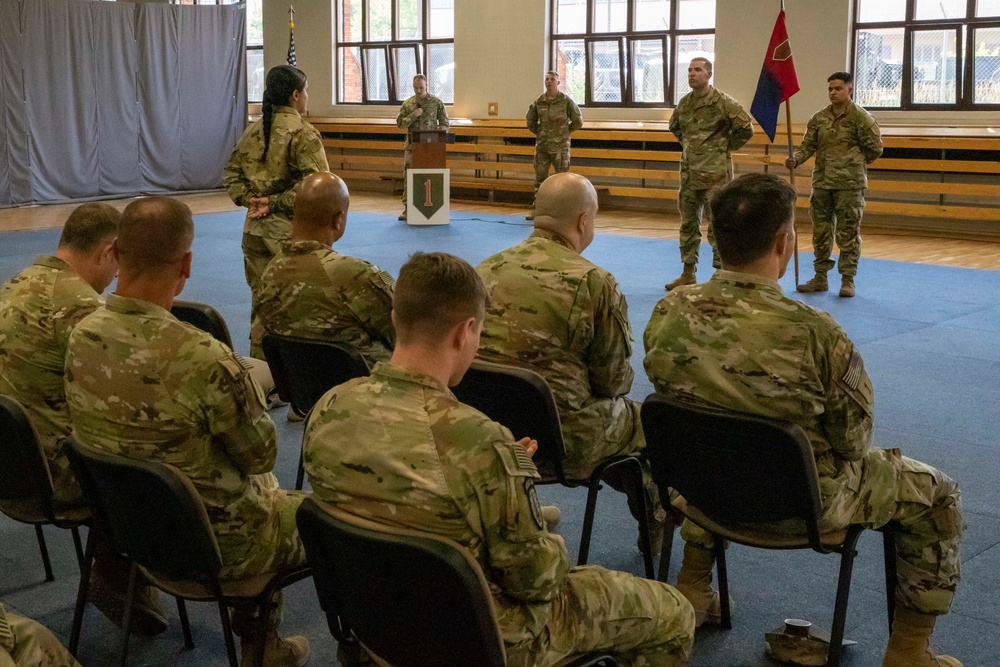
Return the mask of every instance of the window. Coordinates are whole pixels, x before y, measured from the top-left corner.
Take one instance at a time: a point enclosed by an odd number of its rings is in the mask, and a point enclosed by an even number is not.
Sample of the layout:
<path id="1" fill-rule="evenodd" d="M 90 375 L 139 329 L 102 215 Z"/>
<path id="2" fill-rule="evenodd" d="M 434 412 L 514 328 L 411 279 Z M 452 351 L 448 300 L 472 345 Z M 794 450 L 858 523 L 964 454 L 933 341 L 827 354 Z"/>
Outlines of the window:
<path id="1" fill-rule="evenodd" d="M 716 0 L 552 0 L 552 68 L 560 74 L 563 90 L 578 103 L 590 106 L 671 106 L 690 90 L 687 84 L 686 69 L 691 58 L 699 56 L 714 60 Z"/>
<path id="2" fill-rule="evenodd" d="M 233 4 L 246 1 L 247 29 L 247 76 L 248 80 L 247 93 L 249 103 L 261 103 L 265 87 L 264 83 L 265 77 L 263 51 L 263 25 L 262 0 L 172 0 L 172 4 L 189 5 L 220 5 Z"/>
<path id="3" fill-rule="evenodd" d="M 430 92 L 448 105 L 454 102 L 454 0 L 336 0 L 338 102 L 364 104 L 398 104 L 412 95 L 412 78 L 419 73 L 426 74 Z"/>
<path id="4" fill-rule="evenodd" d="M 859 0 L 856 6 L 854 52 L 855 101 L 867 108 L 918 110 L 924 109 L 967 110 L 1000 108 L 1000 0 Z"/>

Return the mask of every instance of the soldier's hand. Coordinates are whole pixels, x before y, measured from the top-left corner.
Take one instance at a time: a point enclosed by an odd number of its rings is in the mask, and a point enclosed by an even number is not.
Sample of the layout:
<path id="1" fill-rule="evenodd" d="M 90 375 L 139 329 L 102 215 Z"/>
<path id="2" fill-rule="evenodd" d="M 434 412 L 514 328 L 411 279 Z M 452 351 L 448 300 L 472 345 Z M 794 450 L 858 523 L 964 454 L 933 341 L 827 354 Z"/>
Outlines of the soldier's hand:
<path id="1" fill-rule="evenodd" d="M 790 157 L 785 159 L 785 166 L 790 169 L 794 169 L 798 166 L 798 162 L 794 157 Z"/>
<path id="2" fill-rule="evenodd" d="M 416 118 L 422 116 L 423 112 L 423 108 L 417 107 L 413 114 Z"/>
<path id="3" fill-rule="evenodd" d="M 536 440 L 526 437 L 519 440 L 516 444 L 524 448 L 528 455 L 531 456 L 537 451 L 538 444 Z"/>
<path id="4" fill-rule="evenodd" d="M 253 219 L 258 219 L 266 217 L 269 213 L 269 197 L 251 197 L 248 216 Z"/>

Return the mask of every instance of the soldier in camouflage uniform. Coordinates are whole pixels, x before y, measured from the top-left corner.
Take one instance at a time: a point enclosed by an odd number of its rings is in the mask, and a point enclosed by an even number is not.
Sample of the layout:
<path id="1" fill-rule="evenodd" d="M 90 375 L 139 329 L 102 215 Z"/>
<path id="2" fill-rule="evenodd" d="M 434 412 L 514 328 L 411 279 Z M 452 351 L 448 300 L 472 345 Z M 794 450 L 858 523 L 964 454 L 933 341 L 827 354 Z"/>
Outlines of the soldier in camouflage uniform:
<path id="1" fill-rule="evenodd" d="M 32 619 L 8 612 L 0 603 L 0 667 L 81 667 L 72 655 L 48 629 Z"/>
<path id="2" fill-rule="evenodd" d="M 835 266 L 831 256 L 834 236 L 840 252 L 838 267 L 842 280 L 839 297 L 853 297 L 855 293 L 854 279 L 856 275 L 861 245 L 860 227 L 865 202 L 863 193 L 867 187 L 867 166 L 881 155 L 883 148 L 879 126 L 873 116 L 852 101 L 853 77 L 847 72 L 836 72 L 828 78 L 830 105 L 812 116 L 801 144 L 792 157 L 786 160 L 786 166 L 793 169 L 815 155 L 810 206 L 813 229 L 815 277 L 797 287 L 798 291 L 807 293 L 827 291 L 828 287 L 827 272 Z"/>
<path id="3" fill-rule="evenodd" d="M 306 178 L 296 199 L 292 239 L 270 263 L 261 278 L 259 312 L 262 323 L 268 332 L 311 339 L 329 340 L 350 344 L 358 350 L 370 365 L 389 358 L 396 338 L 390 317 L 394 281 L 390 275 L 365 261 L 337 253 L 331 247 L 345 232 L 350 199 L 346 184 L 338 176 L 328 173 L 317 173 Z"/>
<path id="4" fill-rule="evenodd" d="M 264 359 L 260 343 L 263 332 L 257 313 L 260 277 L 269 262 L 291 236 L 291 217 L 298 185 L 305 176 L 320 171 L 330 171 L 320 133 L 300 116 L 306 111 L 308 100 L 308 85 L 304 73 L 288 65 L 272 68 L 267 75 L 262 118 L 251 124 L 241 137 L 223 171 L 223 182 L 233 203 L 248 208 L 242 239 L 246 279 L 252 295 L 250 341 L 251 358 Z"/>
<path id="5" fill-rule="evenodd" d="M 396 119 L 397 126 L 407 132 L 404 147 L 404 174 L 402 198 L 403 210 L 398 219 L 405 222 L 407 215 L 407 174 L 412 162 L 412 150 L 411 133 L 416 131 L 429 130 L 446 130 L 451 126 L 443 102 L 438 98 L 427 91 L 427 81 L 425 75 L 419 74 L 413 78 L 412 86 L 415 94 L 403 102 Z"/>
<path id="6" fill-rule="evenodd" d="M 600 462 L 613 455 L 639 452 L 646 446 L 638 414 L 638 404 L 626 398 L 634 376 L 630 363 L 632 340 L 626 300 L 612 275 L 580 255 L 594 238 L 594 220 L 598 209 L 597 194 L 588 180 L 578 174 L 562 173 L 547 179 L 539 189 L 534 233 L 522 243 L 485 259 L 477 269 L 490 295 L 491 304 L 484 327 L 480 356 L 489 362 L 526 367 L 539 373 L 551 387 L 558 406 L 567 455 L 565 469 L 571 477 L 586 479 Z M 647 474 L 647 499 L 654 552 L 658 551 L 665 516 L 656 487 Z M 633 514 L 638 517 L 641 499 L 629 498 Z M 608 479 L 616 489 L 627 490 L 619 479 Z"/>
<path id="7" fill-rule="evenodd" d="M 733 179 L 732 152 L 744 146 L 754 134 L 750 116 L 735 99 L 710 85 L 713 70 L 711 61 L 699 57 L 691 60 L 688 70 L 688 81 L 692 91 L 682 98 L 671 115 L 668 128 L 676 136 L 682 147 L 678 204 L 681 220 L 679 243 L 683 270 L 681 276 L 665 286 L 667 291 L 682 285 L 695 284 L 701 238 L 701 224 L 703 213 L 708 213 L 708 239 L 713 251 L 713 266 L 717 268 L 721 265 L 716 250 L 710 210 L 707 205 L 711 192 Z"/>
<path id="8" fill-rule="evenodd" d="M 388 525 L 426 532 L 459 542 L 477 559 L 490 584 L 509 665 L 547 667 L 591 651 L 609 651 L 628 665 L 684 665 L 693 638 L 693 614 L 685 599 L 668 585 L 593 566 L 570 567 L 562 537 L 547 532 L 533 483 L 539 476 L 530 456 L 538 444 L 526 438 L 516 443 L 509 430 L 472 408 L 458 402 L 448 387 L 458 383 L 472 362 L 478 344 L 487 296 L 472 267 L 452 255 L 417 253 L 401 270 L 394 298 L 397 345 L 390 363 L 378 363 L 370 376 L 345 383 L 325 394 L 312 413 L 304 439 L 305 467 L 316 496 L 349 513 Z"/>
<path id="9" fill-rule="evenodd" d="M 724 266 L 709 282 L 676 290 L 656 305 L 645 334 L 645 369 L 658 392 L 683 401 L 790 421 L 802 427 L 813 446 L 823 506 L 819 529 L 832 532 L 857 523 L 876 530 L 891 522 L 898 532 L 896 613 L 883 667 L 954 667 L 961 664 L 953 658 L 928 654 L 928 641 L 937 615 L 948 612 L 960 575 L 960 543 L 963 526 L 957 484 L 937 469 L 889 450 L 873 447 L 873 390 L 859 351 L 830 316 L 784 296 L 777 282 L 784 273 L 795 246 L 794 213 L 796 194 L 789 184 L 771 175 L 750 174 L 737 179 L 712 199 L 716 235 Z M 688 542 L 677 588 L 691 598 L 697 612 L 711 596 L 712 551 L 707 545 Z"/>
<path id="10" fill-rule="evenodd" d="M 582 127 L 583 119 L 579 108 L 573 100 L 558 90 L 560 79 L 557 72 L 550 71 L 545 74 L 545 92 L 530 105 L 526 117 L 527 127 L 536 137 L 536 147 L 534 159 L 535 180 L 534 187 L 536 195 L 541 184 L 548 176 L 551 165 L 555 173 L 568 172 L 570 164 L 570 134 Z M 525 217 L 530 220 L 534 219 L 534 210 Z"/>
<path id="11" fill-rule="evenodd" d="M 230 349 L 210 335 L 173 317 L 168 309 L 190 275 L 193 222 L 188 207 L 167 197 L 148 197 L 132 203 L 125 209 L 116 248 L 121 271 L 115 294 L 109 295 L 106 305 L 80 322 L 70 336 L 66 361 L 66 394 L 75 433 L 82 441 L 101 450 L 134 458 L 170 463 L 190 478 L 204 503 L 223 557 L 222 578 L 237 579 L 278 571 L 306 562 L 296 526 L 295 512 L 303 496 L 281 490 L 272 472 L 277 450 L 275 429 L 265 410 L 262 392 Z M 275 629 L 281 611 L 278 601 L 267 637 L 254 637 L 248 609 L 239 607 L 233 629 L 241 636 L 244 662 L 259 642 L 266 642 L 265 665 L 303 665 L 309 654 L 305 638 L 278 639 Z"/>

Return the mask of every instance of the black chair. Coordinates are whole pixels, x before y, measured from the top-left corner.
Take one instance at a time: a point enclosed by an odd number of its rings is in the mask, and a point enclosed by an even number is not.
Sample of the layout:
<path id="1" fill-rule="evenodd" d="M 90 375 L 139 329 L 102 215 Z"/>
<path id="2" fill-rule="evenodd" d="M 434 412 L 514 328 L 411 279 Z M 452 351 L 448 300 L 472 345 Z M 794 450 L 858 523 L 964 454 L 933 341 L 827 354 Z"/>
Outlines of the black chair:
<path id="1" fill-rule="evenodd" d="M 54 489 L 46 457 L 25 409 L 19 402 L 7 396 L 0 395 L 0 495 L 0 512 L 17 521 L 34 526 L 47 581 L 54 581 L 54 576 L 42 526 L 51 525 L 71 530 L 78 562 L 82 570 L 84 563 L 84 555 L 78 527 L 90 524 L 91 513 L 90 507 L 82 507 L 56 512 L 53 502 Z"/>
<path id="2" fill-rule="evenodd" d="M 85 492 L 92 501 L 96 516 L 106 530 L 111 547 L 132 562 L 124 612 L 120 665 L 126 665 L 132 610 L 140 572 L 152 584 L 176 598 L 186 647 L 193 648 L 184 600 L 218 602 L 230 667 L 239 667 L 228 611 L 229 606 L 252 603 L 258 607 L 259 615 L 254 633 L 259 637 L 265 636 L 273 596 L 276 591 L 310 575 L 309 567 L 304 566 L 234 581 L 219 581 L 222 559 L 205 507 L 191 481 L 173 466 L 105 453 L 83 444 L 71 434 L 69 454 Z M 71 651 L 75 651 L 79 638 L 93 553 L 93 542 L 88 539 L 84 573 L 78 594 L 71 636 Z M 253 667 L 262 667 L 265 643 L 261 640 Z"/>
<path id="3" fill-rule="evenodd" d="M 366 361 L 354 347 L 344 343 L 300 338 L 269 333 L 264 333 L 262 345 L 279 397 L 301 415 L 307 415 L 315 404 L 328 390 L 353 378 L 367 376 L 370 370 Z M 303 459 L 301 453 L 295 488 L 301 490 L 304 479 Z"/>
<path id="4" fill-rule="evenodd" d="M 626 475 L 627 483 L 633 486 L 634 495 L 644 499 L 641 462 L 637 457 L 629 455 L 617 455 L 604 460 L 594 470 L 589 478 L 578 479 L 567 476 L 563 463 L 566 455 L 558 411 L 551 389 L 539 374 L 522 368 L 476 361 L 467 372 L 460 384 L 452 389 L 458 400 L 477 409 L 509 429 L 516 438 L 530 437 L 538 441 L 538 448 L 533 458 L 542 477 L 538 484 L 560 484 L 570 488 L 587 486 L 588 493 L 578 560 L 579 566 L 587 563 L 598 494 L 605 474 L 611 468 L 620 468 Z M 648 508 L 644 507 L 639 520 L 640 535 L 645 547 L 643 555 L 647 578 L 656 576 L 649 541 Z"/>
<path id="5" fill-rule="evenodd" d="M 230 332 L 224 319 L 220 313 L 211 306 L 203 303 L 175 299 L 170 311 L 178 320 L 192 325 L 208 333 L 231 349 L 233 349 L 233 345 Z"/>
<path id="6" fill-rule="evenodd" d="M 673 402 L 660 394 L 651 394 L 642 405 L 641 415 L 653 477 L 666 499 L 670 488 L 679 493 L 672 505 L 714 536 L 723 628 L 732 628 L 724 540 L 765 549 L 812 549 L 820 554 L 840 553 L 841 562 L 827 666 L 837 667 L 840 661 L 856 544 L 864 528 L 856 524 L 832 533 L 820 533 L 818 522 L 823 510 L 813 449 L 803 429 L 786 421 Z M 896 537 L 890 528 L 882 531 L 886 578 L 887 605 L 890 628 L 894 611 Z M 658 580 L 667 581 L 672 537 L 664 542 Z M 780 530 L 774 526 L 782 521 Z"/>
<path id="7" fill-rule="evenodd" d="M 299 508 L 296 521 L 314 574 L 314 580 L 321 606 L 337 641 L 359 641 L 374 653 L 396 667 L 501 667 L 506 664 L 506 656 L 489 587 L 478 561 L 464 548 L 451 540 L 415 531 L 388 527 L 346 513 L 313 498 L 306 499 Z M 575 667 L 617 664 L 609 655 L 591 655 L 571 663 Z"/>

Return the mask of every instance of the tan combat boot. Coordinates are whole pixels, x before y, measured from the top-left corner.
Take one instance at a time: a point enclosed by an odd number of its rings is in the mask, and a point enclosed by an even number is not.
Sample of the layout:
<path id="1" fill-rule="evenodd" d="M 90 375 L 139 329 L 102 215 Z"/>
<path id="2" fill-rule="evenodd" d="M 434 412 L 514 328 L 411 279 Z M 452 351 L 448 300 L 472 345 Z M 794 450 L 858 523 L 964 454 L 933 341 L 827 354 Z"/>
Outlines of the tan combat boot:
<path id="1" fill-rule="evenodd" d="M 719 593 L 712 588 L 712 572 L 715 560 L 713 550 L 687 543 L 684 547 L 684 555 L 682 565 L 678 575 L 676 588 L 689 600 L 695 612 L 695 628 L 704 624 L 717 625 L 721 623 L 721 601 Z M 733 602 L 730 598 L 730 610 Z"/>
<path id="2" fill-rule="evenodd" d="M 962 667 L 962 663 L 951 656 L 934 656 L 929 649 L 929 639 L 934 627 L 937 616 L 897 606 L 890 636 L 882 667 Z"/>
<path id="3" fill-rule="evenodd" d="M 825 272 L 817 272 L 814 277 L 805 283 L 797 285 L 797 291 L 805 293 L 825 292 L 829 290 L 827 276 Z"/>
<path id="4" fill-rule="evenodd" d="M 684 264 L 683 272 L 677 279 L 665 285 L 665 290 L 670 291 L 680 286 L 697 284 L 696 275 L 696 268 L 694 264 Z"/>
<path id="5" fill-rule="evenodd" d="M 854 297 L 855 293 L 854 276 L 843 276 L 841 286 L 839 293 L 839 297 Z"/>
<path id="6" fill-rule="evenodd" d="M 263 662 L 264 667 L 302 667 L 308 661 L 310 653 L 308 640 L 303 636 L 296 636 L 285 638 L 279 637 L 275 629 L 271 628 L 264 639 L 265 644 Z M 241 665 L 254 665 L 253 657 L 258 649 L 256 634 L 249 632 L 241 635 Z"/>

